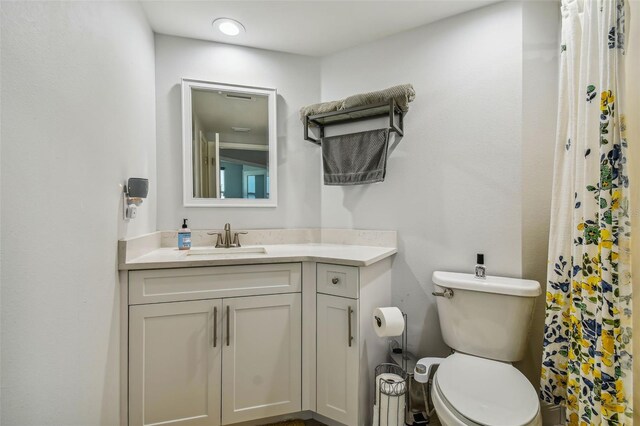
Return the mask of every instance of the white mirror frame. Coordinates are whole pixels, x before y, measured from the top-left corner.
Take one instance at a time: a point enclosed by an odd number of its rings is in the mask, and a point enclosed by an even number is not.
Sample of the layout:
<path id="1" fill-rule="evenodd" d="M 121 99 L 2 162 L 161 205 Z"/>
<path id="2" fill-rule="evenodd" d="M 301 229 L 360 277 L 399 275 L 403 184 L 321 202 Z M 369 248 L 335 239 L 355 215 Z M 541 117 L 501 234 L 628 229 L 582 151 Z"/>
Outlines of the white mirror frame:
<path id="1" fill-rule="evenodd" d="M 277 100 L 277 89 L 226 84 L 189 79 L 182 79 L 182 130 L 183 136 L 182 140 L 183 150 L 183 203 L 185 207 L 277 207 L 277 112 L 276 108 Z M 192 133 L 192 89 L 232 91 L 238 93 L 244 93 L 268 97 L 268 113 L 269 163 L 268 167 L 269 177 L 269 199 L 253 199 L 231 198 L 226 199 L 214 198 L 193 198 L 193 192 Z"/>

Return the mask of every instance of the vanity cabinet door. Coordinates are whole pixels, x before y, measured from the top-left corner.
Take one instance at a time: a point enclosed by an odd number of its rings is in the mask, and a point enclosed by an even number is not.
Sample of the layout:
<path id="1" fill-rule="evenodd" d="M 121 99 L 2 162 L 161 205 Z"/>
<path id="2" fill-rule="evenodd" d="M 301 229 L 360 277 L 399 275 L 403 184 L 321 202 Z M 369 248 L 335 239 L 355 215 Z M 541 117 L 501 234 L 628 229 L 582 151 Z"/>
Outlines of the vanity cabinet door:
<path id="1" fill-rule="evenodd" d="M 276 295 L 230 298 L 223 300 L 224 324 L 223 330 L 222 415 L 222 424 L 228 424 L 301 411 L 301 293 Z"/>
<path id="2" fill-rule="evenodd" d="M 359 373 L 358 300 L 321 294 L 317 294 L 317 412 L 329 418 L 346 425 L 358 425 L 359 394 L 358 385 Z"/>
<path id="3" fill-rule="evenodd" d="M 220 426 L 221 334 L 222 300 L 207 300 L 202 301 L 151 304 L 130 307 L 129 332 L 130 367 L 129 374 L 129 425 L 134 426 L 155 424 L 189 426 Z"/>

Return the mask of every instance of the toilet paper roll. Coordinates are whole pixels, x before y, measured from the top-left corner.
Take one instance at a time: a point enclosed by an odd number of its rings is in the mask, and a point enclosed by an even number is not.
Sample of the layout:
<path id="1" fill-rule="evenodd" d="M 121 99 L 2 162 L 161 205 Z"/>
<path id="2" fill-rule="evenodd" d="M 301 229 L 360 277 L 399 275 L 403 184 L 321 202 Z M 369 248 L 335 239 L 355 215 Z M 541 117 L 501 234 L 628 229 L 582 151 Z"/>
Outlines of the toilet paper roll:
<path id="1" fill-rule="evenodd" d="M 402 335 L 404 328 L 404 320 L 403 315 L 399 308 L 395 307 L 379 307 L 374 310 L 373 317 L 373 324 L 376 334 L 380 337 L 393 337 Z"/>
<path id="2" fill-rule="evenodd" d="M 406 382 L 398 375 L 391 373 L 384 373 L 376 376 L 376 398 L 373 415 L 373 426 L 404 426 L 405 410 Z"/>

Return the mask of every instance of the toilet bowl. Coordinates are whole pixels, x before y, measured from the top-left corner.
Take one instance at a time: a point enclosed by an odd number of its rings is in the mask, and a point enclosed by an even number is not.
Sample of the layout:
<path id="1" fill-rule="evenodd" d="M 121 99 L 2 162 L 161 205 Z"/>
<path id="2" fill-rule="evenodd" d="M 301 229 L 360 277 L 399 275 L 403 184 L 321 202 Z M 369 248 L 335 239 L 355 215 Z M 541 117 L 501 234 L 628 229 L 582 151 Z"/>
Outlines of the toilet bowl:
<path id="1" fill-rule="evenodd" d="M 477 277 L 470 274 L 436 271 L 432 277 L 442 333 L 445 343 L 456 352 L 441 361 L 433 379 L 431 394 L 435 410 L 442 423 L 446 426 L 478 425 L 485 426 L 516 426 L 541 425 L 540 405 L 536 391 L 530 383 L 511 363 L 522 359 L 525 353 L 527 334 L 536 297 L 542 292 L 537 281 L 493 276 Z M 415 372 L 425 383 L 429 374 L 424 365 Z"/>
<path id="2" fill-rule="evenodd" d="M 437 415 L 444 426 L 470 426 L 480 425 L 503 426 L 538 426 L 542 424 L 538 398 L 534 388 L 522 374 L 510 364 L 459 353 L 455 353 L 444 360 L 440 365 L 435 375 L 431 395 Z"/>

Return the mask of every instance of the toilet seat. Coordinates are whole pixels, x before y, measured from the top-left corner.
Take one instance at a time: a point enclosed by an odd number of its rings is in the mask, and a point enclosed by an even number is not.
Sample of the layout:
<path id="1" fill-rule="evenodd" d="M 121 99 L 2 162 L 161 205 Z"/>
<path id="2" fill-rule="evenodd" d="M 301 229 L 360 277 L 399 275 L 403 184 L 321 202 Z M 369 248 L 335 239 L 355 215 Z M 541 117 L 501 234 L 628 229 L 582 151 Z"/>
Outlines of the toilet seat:
<path id="1" fill-rule="evenodd" d="M 433 394 L 434 403 L 438 412 L 445 424 L 460 425 L 516 426 L 540 424 L 539 404 L 537 395 L 532 385 L 517 369 L 510 364 L 459 353 L 455 353 L 444 360 L 440 365 L 435 376 Z"/>

